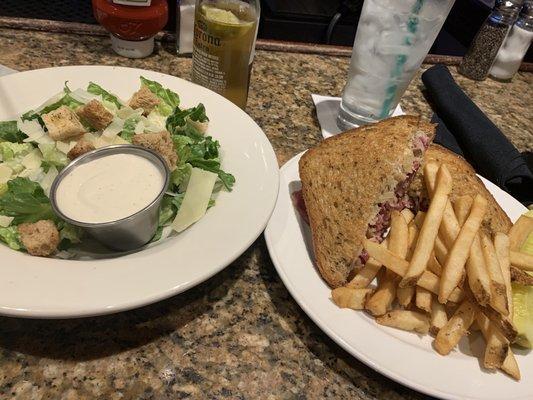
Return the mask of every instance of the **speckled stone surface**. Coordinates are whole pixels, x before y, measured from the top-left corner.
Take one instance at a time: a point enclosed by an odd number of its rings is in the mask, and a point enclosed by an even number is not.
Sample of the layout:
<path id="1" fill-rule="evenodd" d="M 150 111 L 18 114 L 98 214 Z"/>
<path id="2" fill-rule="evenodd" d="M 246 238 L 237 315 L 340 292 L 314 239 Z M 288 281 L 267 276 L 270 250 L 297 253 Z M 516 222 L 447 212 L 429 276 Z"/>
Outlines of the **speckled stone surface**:
<path id="1" fill-rule="evenodd" d="M 285 399 L 349 398 L 354 399 L 420 399 L 425 397 L 376 373 L 346 353 L 316 327 L 293 300 L 281 282 L 269 258 L 264 240 L 261 236 L 241 257 L 225 270 L 199 286 L 171 299 L 136 310 L 104 317 L 62 321 L 43 321 L 0 318 L 0 398 L 35 399 L 176 399 L 180 398 Z M 339 95 L 346 76 L 349 59 L 322 56 L 259 51 L 255 62 L 248 111 L 263 129 L 273 144 L 281 164 L 297 153 L 318 142 L 320 135 L 310 94 Z M 159 48 L 156 54 L 145 60 L 129 60 L 113 55 L 108 40 L 96 37 L 0 29 L 0 63 L 19 71 L 61 65 L 92 64 L 122 65 L 156 70 L 185 78 L 189 77 L 190 59 L 177 57 L 168 49 Z M 489 81 L 477 83 L 457 78 L 464 89 L 499 126 L 520 150 L 533 149 L 531 125 L 533 74 L 519 73 L 510 85 Z M 418 76 L 408 89 L 402 104 L 407 112 L 419 113 L 429 118 L 432 113 L 420 90 L 421 83 Z"/>

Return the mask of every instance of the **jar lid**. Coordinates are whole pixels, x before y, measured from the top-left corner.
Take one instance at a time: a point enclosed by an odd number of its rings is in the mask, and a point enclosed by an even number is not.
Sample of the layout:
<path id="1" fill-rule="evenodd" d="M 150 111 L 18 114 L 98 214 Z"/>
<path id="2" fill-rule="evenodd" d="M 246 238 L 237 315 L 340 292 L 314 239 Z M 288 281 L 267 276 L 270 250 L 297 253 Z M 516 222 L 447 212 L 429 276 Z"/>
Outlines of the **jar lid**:
<path id="1" fill-rule="evenodd" d="M 132 58 L 143 58 L 148 56 L 152 54 L 154 47 L 154 37 L 151 37 L 145 40 L 136 41 L 132 41 L 121 39 L 116 36 L 112 34 L 110 36 L 113 50 L 118 54 L 125 57 Z"/>

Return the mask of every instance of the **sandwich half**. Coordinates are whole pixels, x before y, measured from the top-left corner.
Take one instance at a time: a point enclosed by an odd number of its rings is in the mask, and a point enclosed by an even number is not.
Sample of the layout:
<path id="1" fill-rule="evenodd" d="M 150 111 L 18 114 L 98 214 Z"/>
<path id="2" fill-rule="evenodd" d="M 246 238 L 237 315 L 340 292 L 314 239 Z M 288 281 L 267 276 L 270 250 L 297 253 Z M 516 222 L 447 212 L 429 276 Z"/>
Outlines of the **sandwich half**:
<path id="1" fill-rule="evenodd" d="M 349 131 L 325 140 L 304 154 L 299 163 L 299 171 L 302 184 L 302 193 L 310 224 L 316 261 L 321 276 L 333 288 L 345 285 L 354 267 L 367 261 L 363 250 L 363 242 L 366 237 L 381 241 L 389 225 L 391 211 L 406 208 L 416 209 L 419 204 L 408 196 L 408 189 L 417 171 L 422 164 L 425 151 L 434 137 L 434 125 L 423 121 L 418 116 L 400 116 Z"/>

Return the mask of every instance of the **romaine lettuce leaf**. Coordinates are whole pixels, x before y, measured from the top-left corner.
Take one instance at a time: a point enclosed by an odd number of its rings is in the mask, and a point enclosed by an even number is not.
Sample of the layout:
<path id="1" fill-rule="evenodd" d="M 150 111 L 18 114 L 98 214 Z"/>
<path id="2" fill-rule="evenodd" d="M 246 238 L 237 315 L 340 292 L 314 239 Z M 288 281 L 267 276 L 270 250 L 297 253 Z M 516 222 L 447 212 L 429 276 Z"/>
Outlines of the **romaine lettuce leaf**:
<path id="1" fill-rule="evenodd" d="M 110 102 L 114 104 L 120 109 L 123 105 L 116 95 L 114 95 L 107 91 L 97 84 L 93 82 L 89 82 L 87 89 L 88 92 L 97 95 L 101 95 L 102 99 L 106 101 Z"/>
<path id="2" fill-rule="evenodd" d="M 24 222 L 35 222 L 44 219 L 58 220 L 53 211 L 49 200 L 42 188 L 38 183 L 34 182 L 27 178 L 17 177 L 7 183 L 7 190 L 0 198 L 0 213 L 4 215 L 14 217 L 13 224 L 17 225 Z"/>
<path id="3" fill-rule="evenodd" d="M 11 249 L 15 250 L 19 250 L 23 248 L 18 231 L 17 226 L 11 226 L 4 228 L 0 228 L 0 240 L 6 243 Z"/>
<path id="4" fill-rule="evenodd" d="M 135 135 L 135 128 L 140 119 L 140 116 L 136 115 L 127 118 L 124 122 L 124 124 L 122 130 L 119 134 L 120 137 L 125 140 L 131 143 L 134 135 Z"/>
<path id="5" fill-rule="evenodd" d="M 204 132 L 199 129 L 198 123 L 205 123 L 209 121 L 208 117 L 207 117 L 204 105 L 201 102 L 198 106 L 188 109 L 183 110 L 178 107 L 175 108 L 173 113 L 167 118 L 166 127 L 171 134 L 183 134 L 191 137 L 195 139 L 199 139 L 203 136 Z"/>
<path id="6" fill-rule="evenodd" d="M 0 141 L 14 142 L 21 142 L 28 136 L 19 130 L 17 125 L 17 121 L 0 121 Z"/>
<path id="7" fill-rule="evenodd" d="M 179 106 L 180 100 L 178 95 L 174 92 L 169 89 L 164 88 L 159 82 L 152 81 L 140 76 L 141 84 L 145 86 L 153 93 L 162 101 L 156 108 L 164 117 L 171 114 L 175 108 Z"/>
<path id="8" fill-rule="evenodd" d="M 73 244 L 80 243 L 83 236 L 83 232 L 82 228 L 72 225 L 64 221 L 60 221 L 57 223 L 61 242 L 68 241 L 68 244 Z"/>
<path id="9" fill-rule="evenodd" d="M 59 170 L 60 170 L 67 165 L 69 161 L 67 155 L 59 150 L 57 148 L 55 144 L 47 144 L 39 144 L 39 148 L 43 156 L 43 167 L 46 173 L 51 166 L 55 166 Z"/>
<path id="10" fill-rule="evenodd" d="M 13 159 L 18 156 L 23 156 L 31 152 L 34 148 L 32 144 L 28 143 L 20 143 L 4 142 L 0 142 L 0 154 L 1 160 L 6 161 L 14 160 Z"/>

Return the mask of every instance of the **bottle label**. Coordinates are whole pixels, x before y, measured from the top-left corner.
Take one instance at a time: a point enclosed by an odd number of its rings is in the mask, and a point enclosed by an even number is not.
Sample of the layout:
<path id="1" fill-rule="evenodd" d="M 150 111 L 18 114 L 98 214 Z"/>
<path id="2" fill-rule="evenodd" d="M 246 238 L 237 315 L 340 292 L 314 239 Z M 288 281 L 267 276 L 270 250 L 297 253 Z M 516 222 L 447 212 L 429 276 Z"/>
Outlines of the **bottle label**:
<path id="1" fill-rule="evenodd" d="M 202 6 L 196 10 L 194 32 L 192 81 L 221 94 L 241 107 L 245 106 L 248 91 L 250 64 L 257 26 L 257 15 L 254 10 L 245 3 L 237 2 L 246 13 L 240 13 L 235 9 L 225 9 L 226 3 L 220 2 L 215 5 Z"/>

